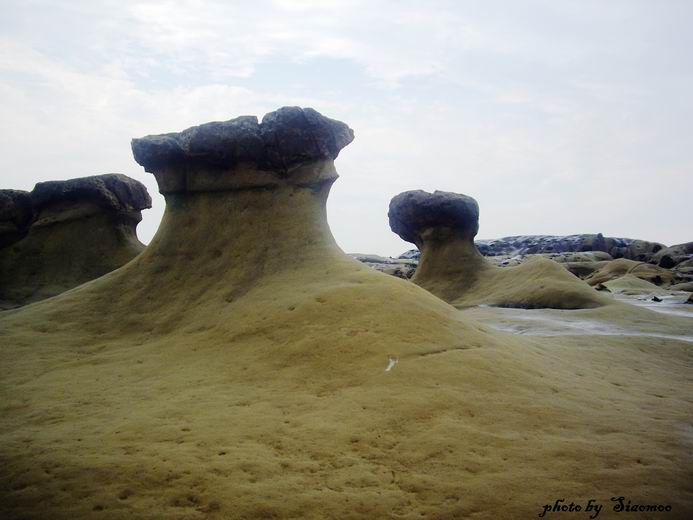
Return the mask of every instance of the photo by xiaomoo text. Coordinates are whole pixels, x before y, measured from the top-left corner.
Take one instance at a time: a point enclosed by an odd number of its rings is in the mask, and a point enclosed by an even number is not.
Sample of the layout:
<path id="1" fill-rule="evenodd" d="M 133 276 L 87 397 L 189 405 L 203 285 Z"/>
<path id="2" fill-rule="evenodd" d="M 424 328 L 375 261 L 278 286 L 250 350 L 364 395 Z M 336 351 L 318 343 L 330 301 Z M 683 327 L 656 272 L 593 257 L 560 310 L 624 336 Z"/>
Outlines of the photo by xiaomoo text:
<path id="1" fill-rule="evenodd" d="M 585 502 L 569 502 L 565 499 L 558 499 L 551 503 L 542 506 L 542 510 L 538 513 L 538 517 L 545 518 L 551 515 L 556 515 L 568 513 L 578 513 L 589 515 L 590 520 L 598 517 L 602 511 L 611 511 L 617 513 L 631 513 L 654 512 L 660 512 L 664 513 L 672 511 L 672 506 L 668 504 L 658 504 L 628 499 L 622 495 L 617 497 L 611 497 L 609 501 L 601 502 L 595 499 L 590 499 Z"/>

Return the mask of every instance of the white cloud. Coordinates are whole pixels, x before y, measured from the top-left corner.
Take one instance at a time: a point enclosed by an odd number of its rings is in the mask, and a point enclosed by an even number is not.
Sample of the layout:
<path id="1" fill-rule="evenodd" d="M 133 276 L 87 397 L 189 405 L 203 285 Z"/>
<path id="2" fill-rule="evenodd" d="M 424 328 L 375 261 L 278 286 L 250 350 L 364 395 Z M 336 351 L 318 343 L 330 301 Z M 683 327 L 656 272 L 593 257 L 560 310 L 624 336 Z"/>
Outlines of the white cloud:
<path id="1" fill-rule="evenodd" d="M 693 111 L 689 93 L 693 85 L 691 58 L 685 50 L 693 44 L 684 22 L 692 9 L 673 1 L 655 9 L 649 2 L 516 2 L 300 1 L 219 2 L 191 0 L 174 2 L 6 2 L 0 42 L 0 91 L 4 107 L 0 127 L 0 149 L 4 160 L 3 187 L 29 189 L 40 180 L 119 171 L 144 182 L 155 193 L 154 180 L 133 162 L 129 148 L 130 137 L 182 129 L 205 121 L 266 112 L 288 103 L 312 107 L 352 125 L 358 137 L 337 160 L 342 177 L 334 188 L 328 211 L 337 239 L 345 250 L 394 254 L 408 247 L 389 231 L 386 215 L 388 199 L 403 189 L 442 189 L 475 195 L 481 205 L 481 234 L 488 237 L 507 234 L 597 232 L 673 242 L 691 240 L 685 214 L 693 187 L 689 157 L 693 142 L 688 127 Z M 163 206 L 160 197 L 139 228 L 145 240 L 154 232 Z"/>

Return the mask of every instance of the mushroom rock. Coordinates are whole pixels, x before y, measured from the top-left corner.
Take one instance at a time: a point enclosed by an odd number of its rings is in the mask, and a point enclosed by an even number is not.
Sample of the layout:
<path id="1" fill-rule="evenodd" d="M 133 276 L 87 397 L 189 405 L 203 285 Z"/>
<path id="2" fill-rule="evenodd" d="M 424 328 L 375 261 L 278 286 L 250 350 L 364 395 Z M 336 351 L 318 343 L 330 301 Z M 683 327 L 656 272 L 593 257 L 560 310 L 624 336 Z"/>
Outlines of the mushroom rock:
<path id="1" fill-rule="evenodd" d="M 531 308 L 557 308 L 566 309 L 593 308 L 608 304 L 610 300 L 599 294 L 554 261 L 538 257 L 516 266 L 502 268 L 493 265 L 480 253 L 473 241 L 478 229 L 479 210 L 477 202 L 469 196 L 453 193 L 437 191 L 433 193 L 418 190 L 401 193 L 392 199 L 388 213 L 391 229 L 403 239 L 417 245 L 421 252 L 419 266 L 411 281 L 459 308 L 483 304 L 501 306 Z"/>
<path id="2" fill-rule="evenodd" d="M 579 481 L 587 495 L 596 493 L 610 461 L 649 455 L 653 446 L 643 442 L 643 429 L 652 425 L 657 434 L 687 417 L 677 400 L 658 405 L 656 418 L 647 418 L 639 392 L 615 414 L 596 405 L 590 370 L 577 382 L 574 363 L 559 364 L 538 342 L 489 330 L 413 283 L 377 272 L 341 252 L 327 225 L 325 205 L 330 186 L 337 176 L 333 161 L 353 136 L 347 126 L 308 109 L 284 108 L 265 116 L 261 123 L 247 117 L 132 142 L 136 159 L 155 175 L 167 204 L 160 228 L 145 251 L 124 267 L 54 298 L 0 314 L 3 415 L 0 433 L 0 515 L 4 518 L 185 518 L 203 516 L 226 518 L 381 518 L 401 516 L 460 518 L 483 512 L 496 519 L 535 515 L 548 494 L 561 497 Z M 610 483 L 634 493 L 670 493 L 689 484 L 678 462 L 687 449 L 661 439 L 674 456 L 661 459 L 647 487 L 633 484 L 633 472 L 609 473 Z M 601 440 L 598 457 L 590 444 L 573 442 L 603 429 L 620 433 Z M 569 472 L 571 482 L 555 486 Z M 566 383 L 572 391 L 556 393 Z"/>
<path id="3" fill-rule="evenodd" d="M 135 516 L 176 516 L 187 503 L 251 518 L 304 516 L 297 512 L 312 506 L 316 517 L 345 517 L 351 504 L 330 500 L 322 478 L 311 466 L 336 456 L 342 469 L 359 460 L 354 468 L 335 476 L 350 482 L 352 473 L 362 479 L 383 467 L 364 452 L 380 430 L 393 442 L 422 437 L 429 426 L 415 418 L 398 433 L 394 422 L 427 415 L 438 392 L 433 383 L 417 389 L 417 398 L 403 400 L 413 373 L 429 382 L 458 379 L 462 351 L 489 349 L 479 359 L 507 350 L 502 337 L 458 316 L 454 308 L 413 284 L 375 271 L 341 252 L 327 225 L 326 199 L 337 174 L 333 161 L 354 136 L 348 126 L 309 109 L 283 108 L 262 118 L 241 117 L 224 123 L 209 123 L 177 133 L 133 139 L 132 148 L 136 160 L 155 176 L 167 205 L 159 230 L 143 253 L 122 268 L 59 296 L 0 315 L 3 342 L 12 347 L 0 349 L 0 367 L 13 367 L 3 375 L 4 388 L 22 382 L 24 404 L 2 419 L 13 426 L 0 434 L 0 459 L 4 469 L 0 482 L 0 512 L 41 511 L 56 519 L 62 507 L 72 518 L 93 516 L 92 508 L 110 508 L 104 490 L 116 485 L 129 487 L 127 505 Z M 55 488 L 45 486 L 46 502 L 4 491 L 31 466 L 44 463 L 69 468 Z M 42 422 L 40 439 L 34 437 L 30 417 L 54 415 L 57 408 L 69 414 L 69 436 L 60 421 Z M 384 504 L 375 495 L 367 502 L 376 516 L 391 508 L 402 492 L 394 488 Z M 201 452 L 211 448 L 223 469 L 216 473 L 200 466 Z M 96 493 L 95 503 L 60 491 L 65 488 Z M 399 465 L 398 459 L 425 452 L 415 447 L 393 455 L 387 465 Z M 454 454 L 448 454 L 440 472 L 458 471 Z M 81 468 L 87 462 L 105 481 L 91 480 Z M 442 446 L 459 426 L 449 425 L 446 434 L 429 446 Z M 189 490 L 188 478 L 201 481 L 210 492 Z M 498 369 L 517 356 L 510 352 L 501 362 L 479 361 Z M 134 459 L 121 459 L 125 444 L 134 446 Z M 175 483 L 167 476 L 169 469 L 188 475 Z M 39 445 L 46 447 L 42 463 L 32 455 Z M 428 478 L 429 469 L 422 469 L 406 479 Z M 248 478 L 264 483 L 257 490 L 246 488 Z M 447 485 L 434 492 L 442 501 Z M 37 444 L 20 444 L 31 436 Z M 50 353 L 38 348 L 50 343 Z"/>
<path id="4" fill-rule="evenodd" d="M 12 204 L 3 204 L 2 214 L 5 227 L 9 226 L 13 241 L 0 250 L 0 306 L 6 308 L 16 307 L 53 296 L 93 279 L 120 267 L 139 254 L 145 248 L 136 237 L 136 227 L 141 219 L 141 210 L 151 207 L 151 199 L 143 184 L 118 173 L 65 180 L 38 183 L 32 192 L 2 192 L 1 201 L 11 200 Z"/>

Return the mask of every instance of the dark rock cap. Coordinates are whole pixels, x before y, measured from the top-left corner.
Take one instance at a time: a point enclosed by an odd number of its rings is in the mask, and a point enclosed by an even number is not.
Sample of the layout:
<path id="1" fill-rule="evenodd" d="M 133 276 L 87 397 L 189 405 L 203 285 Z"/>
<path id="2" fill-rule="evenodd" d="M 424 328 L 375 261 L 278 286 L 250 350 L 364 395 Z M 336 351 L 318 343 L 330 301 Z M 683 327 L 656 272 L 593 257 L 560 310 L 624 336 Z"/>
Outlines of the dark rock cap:
<path id="1" fill-rule="evenodd" d="M 121 174 L 106 174 L 60 181 L 49 181 L 36 184 L 31 196 L 34 208 L 37 213 L 54 203 L 67 201 L 76 202 L 89 200 L 95 202 L 102 207 L 116 211 L 138 211 L 151 207 L 152 201 L 145 186 L 141 183 L 131 178 Z"/>
<path id="2" fill-rule="evenodd" d="M 167 169 L 198 167 L 224 169 L 232 168 L 240 163 L 249 163 L 263 170 L 285 172 L 292 166 L 319 160 L 334 160 L 342 149 L 354 139 L 354 133 L 345 123 L 325 117 L 312 108 L 284 107 L 265 115 L 260 124 L 255 116 L 243 116 L 224 122 L 212 122 L 189 128 L 179 133 L 152 135 L 132 140 L 133 157 L 147 171 L 153 173 Z"/>
<path id="3" fill-rule="evenodd" d="M 421 241 L 421 232 L 427 229 L 444 227 L 456 230 L 465 238 L 472 240 L 478 231 L 479 208 L 476 200 L 468 196 L 449 192 L 437 191 L 430 193 L 420 190 L 404 192 L 394 197 L 390 203 L 388 215 L 391 229 L 404 240 L 419 245 Z"/>
<path id="4" fill-rule="evenodd" d="M 34 217 L 30 191 L 9 190 L 0 190 L 0 248 L 8 245 L 20 239 L 26 232 L 30 226 Z"/>
<path id="5" fill-rule="evenodd" d="M 0 190 L 0 222 L 13 222 L 20 228 L 22 223 L 31 221 L 32 209 L 31 193 L 26 191 L 6 189 Z"/>

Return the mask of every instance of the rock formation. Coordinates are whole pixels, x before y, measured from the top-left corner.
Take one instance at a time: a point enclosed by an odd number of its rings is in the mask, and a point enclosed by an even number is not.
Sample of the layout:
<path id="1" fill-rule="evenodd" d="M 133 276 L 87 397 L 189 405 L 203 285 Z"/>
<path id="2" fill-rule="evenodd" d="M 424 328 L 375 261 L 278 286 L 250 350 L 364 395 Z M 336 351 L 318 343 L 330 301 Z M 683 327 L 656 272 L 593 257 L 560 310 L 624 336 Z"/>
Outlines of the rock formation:
<path id="1" fill-rule="evenodd" d="M 614 258 L 624 258 L 641 261 L 650 261 L 657 252 L 664 248 L 664 244 L 636 239 L 612 237 L 605 237 L 600 233 L 562 236 L 541 235 L 519 236 L 513 236 L 490 240 L 477 240 L 476 244 L 481 253 L 486 256 L 513 255 L 522 255 L 548 253 L 582 252 L 599 251 L 607 253 Z"/>
<path id="2" fill-rule="evenodd" d="M 16 307 L 53 296 L 114 270 L 128 262 L 145 248 L 136 237 L 136 227 L 141 219 L 141 210 L 151 207 L 151 200 L 144 185 L 119 173 L 66 180 L 38 183 L 31 193 L 6 190 L 0 193 L 0 238 L 2 245 L 0 252 L 0 309 Z"/>
<path id="3" fill-rule="evenodd" d="M 667 386 L 680 380 L 681 348 L 629 382 L 643 387 L 620 401 L 618 414 L 606 405 L 617 387 L 584 367 L 591 353 L 565 349 L 563 363 L 546 354 L 552 344 L 493 332 L 411 282 L 380 274 L 340 252 L 326 222 L 325 200 L 336 175 L 333 159 L 353 137 L 350 128 L 308 109 L 283 108 L 258 120 L 246 117 L 132 142 L 136 159 L 156 175 L 167 207 L 157 235 L 143 253 L 120 269 L 54 298 L 0 314 L 1 341 L 0 516 L 4 518 L 350 518 L 462 518 L 480 515 L 499 519 L 538 515 L 547 498 L 574 492 L 576 481 L 585 497 L 626 488 L 633 496 L 668 497 L 677 509 L 689 505 L 687 469 L 679 463 L 689 447 L 669 432 L 689 416 L 678 395 L 648 406 L 651 393 L 663 392 L 658 374 L 665 371 Z M 613 472 L 615 462 L 656 456 L 653 444 L 663 450 L 647 468 L 647 483 L 640 483 L 630 465 Z M 615 365 L 624 370 L 632 357 L 628 345 L 601 346 L 599 356 L 620 355 Z"/>
<path id="4" fill-rule="evenodd" d="M 660 250 L 654 255 L 652 260 L 661 267 L 668 268 L 674 267 L 682 263 L 693 259 L 693 241 L 681 244 L 673 245 Z"/>
<path id="5" fill-rule="evenodd" d="M 660 267 L 656 265 L 621 258 L 603 264 L 591 274 L 585 278 L 585 282 L 592 286 L 596 286 L 623 276 L 628 275 L 633 276 L 658 286 L 666 286 L 683 281 L 676 273 L 668 269 Z"/>
<path id="6" fill-rule="evenodd" d="M 418 262 L 414 260 L 401 259 L 369 254 L 350 254 L 348 255 L 363 263 L 369 267 L 383 273 L 405 279 L 409 279 L 413 276 Z"/>
<path id="7" fill-rule="evenodd" d="M 33 219 L 33 213 L 31 195 L 29 192 L 17 190 L 0 190 L 0 249 L 4 248 L 21 239 L 26 235 Z"/>
<path id="8" fill-rule="evenodd" d="M 412 281 L 456 306 L 461 307 L 483 304 L 514 307 L 533 308 L 545 307 L 570 309 L 599 307 L 610 302 L 592 289 L 555 262 L 542 258 L 536 258 L 515 267 L 500 268 L 493 265 L 481 255 L 473 241 L 478 229 L 479 210 L 476 201 L 466 195 L 437 191 L 432 194 L 420 190 L 404 192 L 393 198 L 388 213 L 391 229 L 403 239 L 416 244 L 421 252 L 419 264 Z"/>

